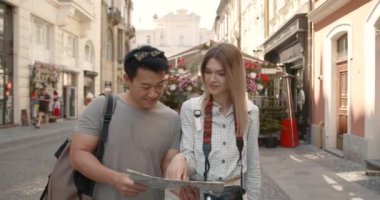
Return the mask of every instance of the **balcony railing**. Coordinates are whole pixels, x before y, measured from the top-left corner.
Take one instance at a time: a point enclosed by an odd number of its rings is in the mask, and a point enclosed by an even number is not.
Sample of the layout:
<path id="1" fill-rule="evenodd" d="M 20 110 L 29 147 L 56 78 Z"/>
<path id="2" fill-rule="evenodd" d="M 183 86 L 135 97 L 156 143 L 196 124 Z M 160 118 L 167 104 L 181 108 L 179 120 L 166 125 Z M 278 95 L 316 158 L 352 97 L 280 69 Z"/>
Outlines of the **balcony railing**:
<path id="1" fill-rule="evenodd" d="M 115 26 L 116 25 L 122 22 L 122 17 L 121 12 L 118 8 L 114 7 L 109 7 L 107 11 L 107 16 L 108 20 L 111 24 Z"/>
<path id="2" fill-rule="evenodd" d="M 125 32 L 125 33 L 130 40 L 132 38 L 135 37 L 135 32 L 136 34 L 135 27 L 130 25 L 126 27 Z"/>

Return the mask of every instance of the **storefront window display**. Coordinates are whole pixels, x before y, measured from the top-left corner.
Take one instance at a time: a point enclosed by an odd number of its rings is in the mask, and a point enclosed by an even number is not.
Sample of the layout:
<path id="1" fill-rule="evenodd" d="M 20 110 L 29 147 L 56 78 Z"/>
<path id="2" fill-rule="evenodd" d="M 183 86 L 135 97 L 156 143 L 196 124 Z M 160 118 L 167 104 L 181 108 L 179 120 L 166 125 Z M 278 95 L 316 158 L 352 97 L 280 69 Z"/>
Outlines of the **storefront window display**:
<path id="1" fill-rule="evenodd" d="M 52 64 L 44 63 L 36 61 L 34 65 L 32 65 L 31 70 L 30 86 L 31 98 L 31 117 L 32 119 L 36 119 L 38 110 L 38 101 L 37 97 L 39 89 L 43 88 L 44 87 L 48 88 L 48 93 L 50 89 L 55 91 L 57 87 L 57 82 L 58 82 L 61 71 L 60 67 L 57 66 Z"/>

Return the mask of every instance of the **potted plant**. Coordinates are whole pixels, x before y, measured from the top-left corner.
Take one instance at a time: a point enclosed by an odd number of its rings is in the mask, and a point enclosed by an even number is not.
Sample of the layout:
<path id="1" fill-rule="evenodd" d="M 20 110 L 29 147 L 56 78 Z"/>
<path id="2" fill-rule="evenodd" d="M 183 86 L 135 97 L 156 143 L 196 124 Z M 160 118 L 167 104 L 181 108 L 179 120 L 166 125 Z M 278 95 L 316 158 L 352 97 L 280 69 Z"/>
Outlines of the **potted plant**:
<path id="1" fill-rule="evenodd" d="M 281 121 L 285 116 L 286 114 L 285 109 L 286 108 L 278 103 L 275 98 L 269 97 L 265 100 L 264 101 L 260 109 L 260 134 L 265 147 L 269 148 L 273 148 L 277 146 L 278 144 L 278 137 L 280 132 L 282 128 Z"/>
<path id="2" fill-rule="evenodd" d="M 273 118 L 267 117 L 260 117 L 260 134 L 264 136 L 263 138 L 263 142 L 266 148 L 273 148 L 277 146 L 278 144 L 278 137 L 279 133 L 281 130 L 281 125 L 279 120 Z"/>

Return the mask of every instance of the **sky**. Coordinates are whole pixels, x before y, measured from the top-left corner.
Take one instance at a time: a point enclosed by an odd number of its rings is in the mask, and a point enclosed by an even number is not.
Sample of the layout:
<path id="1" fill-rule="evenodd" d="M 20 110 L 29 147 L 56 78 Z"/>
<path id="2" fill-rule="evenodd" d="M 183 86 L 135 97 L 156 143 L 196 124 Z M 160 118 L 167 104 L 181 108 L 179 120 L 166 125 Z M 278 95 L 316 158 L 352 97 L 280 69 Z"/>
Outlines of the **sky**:
<path id="1" fill-rule="evenodd" d="M 153 16 L 155 13 L 159 18 L 171 12 L 175 13 L 177 9 L 183 8 L 191 12 L 201 16 L 200 27 L 211 29 L 216 15 L 216 11 L 219 4 L 220 0 L 133 0 L 133 8 L 132 17 L 133 25 L 138 29 L 148 28 L 151 24 Z"/>

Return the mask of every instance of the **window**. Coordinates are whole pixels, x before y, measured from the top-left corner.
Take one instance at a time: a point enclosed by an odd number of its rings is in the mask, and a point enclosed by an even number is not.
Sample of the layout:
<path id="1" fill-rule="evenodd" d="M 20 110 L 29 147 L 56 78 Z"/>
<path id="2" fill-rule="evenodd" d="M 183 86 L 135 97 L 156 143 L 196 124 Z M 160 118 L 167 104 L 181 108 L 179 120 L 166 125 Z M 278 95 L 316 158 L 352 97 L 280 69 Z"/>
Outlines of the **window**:
<path id="1" fill-rule="evenodd" d="M 338 38 L 337 43 L 337 59 L 340 60 L 347 59 L 348 47 L 348 43 L 347 34 L 346 34 L 342 35 L 342 36 Z"/>
<path id="2" fill-rule="evenodd" d="M 70 57 L 75 58 L 76 56 L 76 46 L 77 40 L 75 36 L 71 34 L 67 33 L 63 35 L 66 35 L 65 40 L 65 54 Z"/>
<path id="3" fill-rule="evenodd" d="M 118 33 L 117 47 L 118 49 L 117 54 L 118 56 L 118 60 L 122 60 L 123 54 L 123 35 L 122 30 L 119 30 Z"/>
<path id="4" fill-rule="evenodd" d="M 271 0 L 270 3 L 270 13 L 269 18 L 271 19 L 275 17 L 277 10 L 277 6 L 278 8 L 277 3 L 278 3 L 277 0 Z"/>
<path id="5" fill-rule="evenodd" d="M 147 35 L 147 38 L 146 43 L 149 44 L 151 43 L 151 36 L 149 35 Z"/>
<path id="6" fill-rule="evenodd" d="M 107 42 L 106 47 L 107 45 L 107 59 L 108 61 L 112 61 L 113 59 L 113 38 L 112 31 L 110 30 L 108 30 L 107 35 Z"/>
<path id="7" fill-rule="evenodd" d="M 84 48 L 85 52 L 85 61 L 88 62 L 92 63 L 93 56 L 92 55 L 92 46 L 90 42 L 88 41 L 85 45 L 85 50 Z"/>
<path id="8" fill-rule="evenodd" d="M 32 40 L 34 44 L 38 47 L 40 47 L 46 49 L 50 49 L 50 42 L 51 26 L 47 23 L 39 19 L 33 17 L 32 20 Z"/>
<path id="9" fill-rule="evenodd" d="M 160 35 L 160 46 L 165 46 L 165 36 L 164 32 L 161 32 Z"/>
<path id="10" fill-rule="evenodd" d="M 184 35 L 179 35 L 179 46 L 184 46 Z"/>

